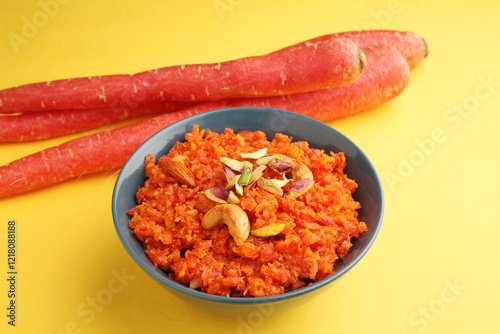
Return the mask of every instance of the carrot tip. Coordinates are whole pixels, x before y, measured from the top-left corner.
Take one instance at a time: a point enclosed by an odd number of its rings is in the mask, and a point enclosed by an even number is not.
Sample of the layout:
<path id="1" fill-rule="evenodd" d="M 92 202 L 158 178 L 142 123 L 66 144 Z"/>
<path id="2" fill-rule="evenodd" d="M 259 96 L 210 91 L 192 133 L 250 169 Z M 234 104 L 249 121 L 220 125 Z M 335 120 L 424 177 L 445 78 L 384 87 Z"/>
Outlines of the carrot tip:
<path id="1" fill-rule="evenodd" d="M 358 49 L 358 57 L 360 64 L 360 72 L 362 72 L 366 66 L 366 56 L 362 49 Z"/>

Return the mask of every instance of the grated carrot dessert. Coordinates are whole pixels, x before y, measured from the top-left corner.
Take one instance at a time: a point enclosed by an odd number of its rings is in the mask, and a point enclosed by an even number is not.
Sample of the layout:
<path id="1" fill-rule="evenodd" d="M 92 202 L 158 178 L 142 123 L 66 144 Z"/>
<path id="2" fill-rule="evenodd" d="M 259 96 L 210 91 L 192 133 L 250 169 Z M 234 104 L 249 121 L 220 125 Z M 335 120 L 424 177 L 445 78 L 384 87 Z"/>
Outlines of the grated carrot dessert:
<path id="1" fill-rule="evenodd" d="M 346 160 L 343 152 L 326 154 L 321 150 L 310 148 L 306 141 L 293 142 L 291 137 L 277 133 L 270 142 L 262 131 L 241 131 L 236 133 L 230 128 L 220 134 L 194 126 L 193 130 L 185 135 L 185 142 L 177 142 L 168 154 L 157 159 L 151 155 L 145 158 L 146 183 L 136 194 L 138 205 L 128 210 L 130 228 L 143 245 L 145 252 L 154 265 L 166 271 L 171 278 L 183 284 L 210 294 L 237 297 L 257 297 L 275 295 L 298 289 L 331 273 L 336 263 L 345 257 L 352 245 L 351 241 L 367 230 L 366 224 L 358 219 L 360 204 L 351 197 L 357 187 L 356 182 L 345 175 Z"/>

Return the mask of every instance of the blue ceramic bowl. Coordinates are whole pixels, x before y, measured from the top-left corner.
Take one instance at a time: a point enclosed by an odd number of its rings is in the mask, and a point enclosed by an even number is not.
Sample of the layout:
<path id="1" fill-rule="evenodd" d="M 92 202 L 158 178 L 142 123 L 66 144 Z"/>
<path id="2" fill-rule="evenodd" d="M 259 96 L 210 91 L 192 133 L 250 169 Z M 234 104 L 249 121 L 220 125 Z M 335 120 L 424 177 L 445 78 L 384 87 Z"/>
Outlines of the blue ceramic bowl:
<path id="1" fill-rule="evenodd" d="M 229 316 L 249 316 L 258 314 L 265 316 L 297 306 L 309 301 L 324 291 L 357 264 L 373 244 L 380 228 L 383 212 L 383 194 L 379 177 L 365 154 L 350 140 L 330 126 L 299 114 L 269 108 L 240 107 L 215 110 L 188 117 L 162 129 L 147 140 L 132 154 L 123 167 L 116 181 L 112 198 L 112 211 L 115 228 L 120 240 L 128 253 L 139 266 L 171 294 L 186 302 L 210 311 Z M 358 187 L 353 197 L 361 203 L 359 219 L 366 222 L 368 231 L 353 241 L 353 245 L 345 259 L 337 263 L 332 273 L 319 281 L 295 291 L 268 297 L 243 298 L 216 296 L 191 289 L 171 279 L 161 270 L 153 265 L 146 255 L 141 244 L 135 237 L 128 226 L 129 217 L 124 211 L 137 205 L 135 197 L 138 187 L 142 186 L 146 179 L 144 173 L 144 159 L 146 155 L 153 154 L 158 158 L 167 153 L 176 141 L 183 141 L 185 133 L 190 132 L 196 123 L 200 129 L 208 128 L 212 131 L 220 133 L 226 128 L 232 128 L 236 132 L 241 130 L 264 131 L 270 140 L 277 131 L 293 137 L 293 141 L 308 141 L 312 148 L 323 149 L 326 153 L 343 151 L 347 158 L 346 174 L 357 181 Z"/>

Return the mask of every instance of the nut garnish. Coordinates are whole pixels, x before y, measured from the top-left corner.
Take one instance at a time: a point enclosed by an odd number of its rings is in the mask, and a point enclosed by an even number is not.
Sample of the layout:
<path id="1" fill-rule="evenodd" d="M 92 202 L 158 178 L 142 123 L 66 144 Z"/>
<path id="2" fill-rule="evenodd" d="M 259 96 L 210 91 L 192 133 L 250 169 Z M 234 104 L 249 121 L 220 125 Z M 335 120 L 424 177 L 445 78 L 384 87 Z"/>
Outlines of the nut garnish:
<path id="1" fill-rule="evenodd" d="M 289 197 L 295 198 L 303 194 L 313 186 L 314 182 L 311 178 L 305 178 L 293 183 L 288 193 Z"/>
<path id="2" fill-rule="evenodd" d="M 239 185 L 243 186 L 248 184 L 251 177 L 252 172 L 251 168 L 247 167 L 242 172 L 237 182 Z"/>
<path id="3" fill-rule="evenodd" d="M 273 159 L 273 160 L 269 162 L 268 166 L 270 167 L 279 173 L 284 173 L 290 169 L 292 168 L 292 164 L 289 162 L 278 159 Z"/>
<path id="4" fill-rule="evenodd" d="M 205 230 L 221 224 L 227 225 L 229 232 L 237 244 L 241 244 L 248 238 L 250 231 L 250 225 L 248 217 L 245 211 L 239 206 L 232 204 L 220 204 L 209 210 L 203 217 L 202 222 L 202 226 Z"/>
<path id="5" fill-rule="evenodd" d="M 192 187 L 196 187 L 196 182 L 195 177 L 193 173 L 184 163 L 182 158 L 175 158 L 168 160 L 164 160 L 163 163 L 164 170 L 173 177 L 179 182 L 188 186 Z"/>
<path id="6" fill-rule="evenodd" d="M 258 159 L 264 157 L 267 153 L 267 147 L 264 148 L 254 152 L 246 153 L 240 153 L 241 158 L 246 159 Z"/>
<path id="7" fill-rule="evenodd" d="M 230 204 L 239 204 L 240 202 L 240 200 L 238 196 L 232 191 L 230 191 L 229 194 L 227 201 Z"/>
<path id="8" fill-rule="evenodd" d="M 241 174 L 237 174 L 239 175 L 236 175 L 230 180 L 229 181 L 225 188 L 228 189 L 230 189 L 236 185 L 241 176 Z"/>
<path id="9" fill-rule="evenodd" d="M 263 173 L 266 168 L 266 166 L 258 166 L 258 167 L 254 169 L 252 173 L 248 182 L 248 186 L 250 186 L 254 183 L 261 177 L 262 177 Z"/>
<path id="10" fill-rule="evenodd" d="M 268 165 L 271 161 L 275 159 L 277 157 L 274 155 L 266 155 L 268 156 L 264 156 L 258 159 L 256 162 L 257 165 Z"/>
<path id="11" fill-rule="evenodd" d="M 215 202 L 220 203 L 227 203 L 227 200 L 229 196 L 230 192 L 229 190 L 219 187 L 213 187 L 215 188 L 207 189 L 205 192 L 206 197 Z"/>
<path id="12" fill-rule="evenodd" d="M 241 172 L 243 168 L 247 167 L 246 166 L 245 162 L 241 161 L 240 161 L 226 157 L 220 157 L 219 160 L 225 165 L 231 169 L 236 172 Z"/>
<path id="13" fill-rule="evenodd" d="M 257 185 L 261 188 L 271 193 L 281 196 L 283 195 L 283 191 L 280 186 L 275 183 L 272 179 L 267 179 L 260 177 L 257 181 Z"/>
<path id="14" fill-rule="evenodd" d="M 223 167 L 224 172 L 226 176 L 227 181 L 230 182 L 234 177 L 238 175 L 236 172 L 229 167 L 225 165 Z"/>
<path id="15" fill-rule="evenodd" d="M 295 198 L 301 195 L 310 189 L 314 184 L 314 180 L 313 175 L 307 165 L 297 160 L 281 154 L 265 155 L 268 148 L 253 152 L 244 154 L 239 154 L 243 157 L 256 157 L 260 156 L 255 163 L 259 166 L 252 170 L 252 164 L 247 161 L 241 161 L 221 156 L 220 161 L 224 164 L 223 168 L 228 182 L 225 189 L 230 189 L 234 187 L 237 195 L 243 195 L 246 189 L 250 187 L 255 183 L 261 188 L 280 196 L 284 195 L 282 188 L 290 181 L 293 183 L 288 192 L 289 197 Z M 269 167 L 283 176 L 283 180 L 271 179 L 262 179 L 266 167 Z"/>
<path id="16" fill-rule="evenodd" d="M 282 232 L 285 228 L 287 224 L 281 223 L 273 223 L 257 229 L 251 230 L 250 233 L 255 236 L 262 237 L 269 237 L 277 235 Z"/>

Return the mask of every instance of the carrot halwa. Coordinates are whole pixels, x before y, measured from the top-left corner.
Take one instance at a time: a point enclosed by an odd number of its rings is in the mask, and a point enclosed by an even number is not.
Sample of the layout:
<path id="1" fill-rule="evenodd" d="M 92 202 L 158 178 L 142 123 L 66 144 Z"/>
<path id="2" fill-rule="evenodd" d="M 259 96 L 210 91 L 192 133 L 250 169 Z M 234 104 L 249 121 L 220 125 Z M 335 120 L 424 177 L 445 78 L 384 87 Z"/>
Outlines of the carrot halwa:
<path id="1" fill-rule="evenodd" d="M 291 137 L 277 133 L 270 142 L 262 131 L 243 131 L 236 133 L 230 128 L 220 134 L 194 127 L 193 132 L 185 134 L 185 142 L 177 142 L 168 154 L 157 159 L 151 155 L 145 158 L 146 183 L 136 194 L 138 205 L 128 210 L 130 228 L 143 245 L 146 253 L 154 265 L 165 271 L 178 282 L 210 294 L 239 297 L 259 297 L 279 294 L 298 289 L 331 273 L 337 261 L 344 258 L 352 245 L 351 240 L 367 230 L 366 224 L 356 218 L 360 205 L 352 196 L 358 185 L 342 173 L 347 163 L 343 152 L 326 154 L 321 150 L 310 148 L 306 141 L 293 142 Z M 235 180 L 243 178 L 243 171 L 229 170 L 221 161 L 221 157 L 245 162 L 245 168 L 261 171 L 261 181 L 276 180 L 281 185 L 268 188 L 257 182 L 244 184 L 243 191 L 228 190 L 228 172 L 238 174 Z M 213 215 L 215 205 L 220 213 L 224 207 L 241 209 L 248 219 L 250 232 L 238 240 L 226 223 L 211 224 L 208 228 L 203 219 Z M 306 177 L 311 186 L 292 197 L 293 188 L 301 187 L 298 173 L 289 175 L 279 169 L 264 167 L 258 168 L 257 157 L 242 158 L 241 154 L 259 151 L 267 152 L 267 157 L 283 157 L 273 162 L 290 167 L 284 162 L 292 161 L 307 171 Z M 220 196 L 229 192 L 231 196 Z"/>

